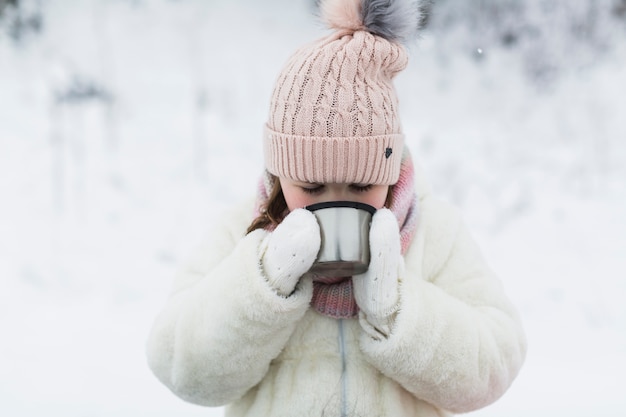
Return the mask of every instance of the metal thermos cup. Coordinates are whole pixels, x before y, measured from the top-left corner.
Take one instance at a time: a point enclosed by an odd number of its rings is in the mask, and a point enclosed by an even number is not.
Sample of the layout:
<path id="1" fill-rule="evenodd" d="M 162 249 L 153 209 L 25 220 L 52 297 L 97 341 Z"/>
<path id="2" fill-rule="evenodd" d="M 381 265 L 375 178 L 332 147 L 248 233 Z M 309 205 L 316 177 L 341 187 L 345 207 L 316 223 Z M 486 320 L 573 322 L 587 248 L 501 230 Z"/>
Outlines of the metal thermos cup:
<path id="1" fill-rule="evenodd" d="M 369 240 L 369 231 L 372 217 L 376 210 L 373 206 L 362 203 L 346 201 L 334 201 L 315 204 L 305 207 L 315 215 L 320 226 L 321 238 L 321 247 L 317 259 L 309 272 L 322 276 L 331 277 L 338 277 L 351 276 L 365 272 L 368 268 L 370 259 Z"/>

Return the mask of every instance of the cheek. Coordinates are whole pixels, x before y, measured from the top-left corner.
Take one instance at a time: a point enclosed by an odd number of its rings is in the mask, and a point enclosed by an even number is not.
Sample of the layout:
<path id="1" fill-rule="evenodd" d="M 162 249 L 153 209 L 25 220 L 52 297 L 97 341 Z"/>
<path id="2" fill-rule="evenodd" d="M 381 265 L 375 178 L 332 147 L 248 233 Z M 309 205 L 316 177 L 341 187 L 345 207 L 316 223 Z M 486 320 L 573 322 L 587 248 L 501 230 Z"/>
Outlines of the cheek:
<path id="1" fill-rule="evenodd" d="M 289 211 L 292 211 L 298 208 L 302 208 L 309 205 L 313 204 L 315 202 L 313 198 L 307 194 L 289 187 L 285 187 L 283 190 L 283 194 L 288 207 Z"/>
<path id="2" fill-rule="evenodd" d="M 372 206 L 378 209 L 383 208 L 387 199 L 387 195 L 389 191 L 389 186 L 381 186 L 377 187 L 370 192 L 364 200 L 363 202 Z"/>

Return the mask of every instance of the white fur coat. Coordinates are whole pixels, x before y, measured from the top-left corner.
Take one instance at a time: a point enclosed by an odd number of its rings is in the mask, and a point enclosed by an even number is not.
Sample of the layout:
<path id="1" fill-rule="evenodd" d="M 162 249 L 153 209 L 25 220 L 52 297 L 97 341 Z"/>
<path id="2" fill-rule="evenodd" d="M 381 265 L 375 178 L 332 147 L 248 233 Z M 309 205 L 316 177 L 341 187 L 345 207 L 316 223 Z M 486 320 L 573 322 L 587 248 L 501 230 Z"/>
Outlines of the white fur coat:
<path id="1" fill-rule="evenodd" d="M 312 281 L 303 279 L 294 293 L 286 298 L 277 295 L 269 286 L 261 271 L 256 251 L 266 231 L 258 230 L 244 237 L 245 231 L 251 220 L 252 204 L 247 204 L 232 212 L 209 237 L 208 242 L 176 279 L 171 296 L 156 319 L 147 344 L 148 362 L 155 375 L 178 396 L 193 403 L 210 406 L 228 405 L 226 416 L 294 416 L 419 417 L 447 415 L 454 412 L 466 412 L 491 404 L 506 391 L 516 376 L 525 358 L 526 341 L 517 313 L 505 295 L 500 283 L 487 265 L 456 210 L 432 197 L 418 172 L 416 180 L 420 204 L 420 219 L 417 232 L 405 258 L 405 271 L 400 290 L 401 306 L 390 337 L 383 340 L 373 340 L 362 329 L 358 319 L 338 320 L 323 316 L 308 307 L 312 292 Z"/>

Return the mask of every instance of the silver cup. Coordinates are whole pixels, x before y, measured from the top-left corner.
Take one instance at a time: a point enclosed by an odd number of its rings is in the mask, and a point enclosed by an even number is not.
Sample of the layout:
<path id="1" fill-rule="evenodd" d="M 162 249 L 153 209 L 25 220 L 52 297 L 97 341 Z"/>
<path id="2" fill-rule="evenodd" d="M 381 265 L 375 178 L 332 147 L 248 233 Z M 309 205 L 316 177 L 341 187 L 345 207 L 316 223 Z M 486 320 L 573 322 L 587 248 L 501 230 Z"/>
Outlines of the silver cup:
<path id="1" fill-rule="evenodd" d="M 316 275 L 330 277 L 344 277 L 363 273 L 368 269 L 370 257 L 369 242 L 369 231 L 372 217 L 376 210 L 373 206 L 362 203 L 346 201 L 334 201 L 315 204 L 305 207 L 315 215 L 320 226 L 321 238 L 321 247 L 317 258 L 310 271 Z"/>

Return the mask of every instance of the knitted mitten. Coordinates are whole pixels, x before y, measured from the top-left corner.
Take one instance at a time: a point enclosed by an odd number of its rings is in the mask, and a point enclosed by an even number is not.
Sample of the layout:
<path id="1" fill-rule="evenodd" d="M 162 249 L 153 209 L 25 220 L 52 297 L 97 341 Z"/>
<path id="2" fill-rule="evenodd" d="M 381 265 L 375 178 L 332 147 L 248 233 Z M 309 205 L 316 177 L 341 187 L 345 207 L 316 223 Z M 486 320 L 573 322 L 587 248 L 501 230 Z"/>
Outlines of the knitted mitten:
<path id="1" fill-rule="evenodd" d="M 268 234 L 261 244 L 260 251 L 261 263 L 265 276 L 271 287 L 275 289 L 277 293 L 283 296 L 289 296 L 294 290 L 301 276 L 309 270 L 314 262 L 320 249 L 321 239 L 319 226 L 315 217 L 310 211 L 303 209 L 296 209 L 287 215 L 274 231 Z"/>
<path id="2" fill-rule="evenodd" d="M 400 236 L 397 219 L 389 209 L 380 209 L 373 215 L 370 231 L 370 249 L 371 257 L 369 267 L 365 273 L 354 276 L 352 280 L 355 298 L 360 310 L 360 320 L 364 330 L 376 339 L 389 336 L 399 303 L 399 283 L 404 264 L 401 252 Z"/>

